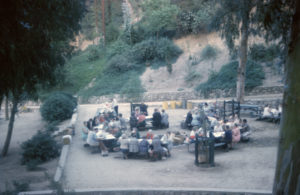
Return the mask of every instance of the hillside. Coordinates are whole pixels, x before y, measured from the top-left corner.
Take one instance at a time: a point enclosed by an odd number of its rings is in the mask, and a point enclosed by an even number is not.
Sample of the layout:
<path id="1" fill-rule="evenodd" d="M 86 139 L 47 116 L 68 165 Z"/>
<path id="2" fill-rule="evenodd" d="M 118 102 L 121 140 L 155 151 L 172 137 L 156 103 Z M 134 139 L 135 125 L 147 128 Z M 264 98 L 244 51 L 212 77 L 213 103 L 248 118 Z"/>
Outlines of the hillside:
<path id="1" fill-rule="evenodd" d="M 197 27 L 197 32 L 188 32 L 192 29 L 183 29 L 187 26 L 180 26 L 187 22 L 184 18 L 180 18 L 180 15 L 191 9 L 192 4 L 175 1 L 182 9 L 180 13 L 176 13 L 177 7 L 168 11 L 168 4 L 163 5 L 162 8 L 155 8 L 157 13 L 162 13 L 169 11 L 175 18 L 175 22 L 167 17 L 164 26 L 159 30 L 152 26 L 155 24 L 159 25 L 145 10 L 141 1 L 133 0 L 125 0 L 120 4 L 114 2 L 112 5 L 111 14 L 108 14 L 109 21 L 107 21 L 107 35 L 109 39 L 104 49 L 100 39 L 103 35 L 95 36 L 95 24 L 95 16 L 93 4 L 90 4 L 89 11 L 86 18 L 83 22 L 83 29 L 75 44 L 78 48 L 77 53 L 69 60 L 65 69 L 66 73 L 66 81 L 60 89 L 71 92 L 84 97 L 118 94 L 149 92 L 163 92 L 192 91 L 202 83 L 207 82 L 212 75 L 216 76 L 221 69 L 223 73 L 234 71 L 230 69 L 222 70 L 225 65 L 232 62 L 229 52 L 224 40 L 222 40 L 217 32 L 209 32 L 202 26 Z M 278 51 L 267 57 L 267 60 L 262 59 L 272 45 L 264 43 L 263 38 L 249 37 L 249 57 L 251 53 L 253 45 L 258 47 L 253 54 L 259 56 L 255 63 L 260 66 L 264 73 L 264 80 L 256 82 L 254 86 L 275 86 L 282 85 L 282 75 L 277 73 L 281 71 L 273 64 L 277 64 Z M 218 77 L 222 79 L 219 83 L 226 82 L 226 77 L 236 77 L 234 73 L 230 75 Z M 197 9 L 213 8 L 203 6 Z M 265 54 L 260 54 L 263 48 Z M 192 17 L 204 17 L 195 15 Z M 173 22 L 171 26 L 167 22 Z M 165 18 L 164 14 L 160 16 Z M 257 75 L 251 75 L 255 78 Z M 164 45 L 168 42 L 168 46 Z"/>

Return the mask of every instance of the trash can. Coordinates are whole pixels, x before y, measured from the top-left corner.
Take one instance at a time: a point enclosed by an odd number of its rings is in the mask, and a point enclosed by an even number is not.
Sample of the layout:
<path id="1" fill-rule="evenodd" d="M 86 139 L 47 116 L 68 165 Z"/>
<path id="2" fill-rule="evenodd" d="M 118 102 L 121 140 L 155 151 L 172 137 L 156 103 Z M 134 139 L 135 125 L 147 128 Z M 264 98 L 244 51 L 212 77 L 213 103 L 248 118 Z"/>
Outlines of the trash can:
<path id="1" fill-rule="evenodd" d="M 171 109 L 175 109 L 176 107 L 176 101 L 171 101 L 170 104 Z"/>
<path id="2" fill-rule="evenodd" d="M 191 110 L 192 108 L 193 107 L 191 102 L 187 102 L 187 109 Z"/>
<path id="3" fill-rule="evenodd" d="M 176 108 L 182 108 L 182 101 L 177 101 L 176 104 Z"/>
<path id="4" fill-rule="evenodd" d="M 162 108 L 165 110 L 169 109 L 168 108 L 168 102 L 162 102 Z"/>

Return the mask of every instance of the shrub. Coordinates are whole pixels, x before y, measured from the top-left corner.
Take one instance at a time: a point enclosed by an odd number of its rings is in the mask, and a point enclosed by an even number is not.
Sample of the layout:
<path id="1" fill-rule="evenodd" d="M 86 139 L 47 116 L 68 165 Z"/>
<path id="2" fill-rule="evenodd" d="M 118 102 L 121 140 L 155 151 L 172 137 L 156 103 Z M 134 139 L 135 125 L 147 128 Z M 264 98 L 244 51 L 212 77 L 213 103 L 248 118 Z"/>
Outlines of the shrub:
<path id="1" fill-rule="evenodd" d="M 231 89 L 236 87 L 237 75 L 238 61 L 233 61 L 223 66 L 219 72 L 211 72 L 209 76 L 208 81 L 197 86 L 196 90 L 204 93 L 211 90 L 216 89 Z M 246 73 L 245 88 L 250 89 L 261 85 L 264 78 L 264 72 L 262 66 L 254 61 L 248 60 L 247 62 L 246 69 Z"/>
<path id="2" fill-rule="evenodd" d="M 128 59 L 128 56 L 122 55 L 115 55 L 108 63 L 108 67 L 110 72 L 116 72 L 123 73 L 130 70 L 137 68 L 139 67 L 134 63 L 129 60 L 131 59 Z"/>
<path id="3" fill-rule="evenodd" d="M 21 147 L 23 151 L 22 152 L 22 156 L 21 163 L 24 164 L 31 166 L 35 166 L 40 163 L 45 162 L 57 157 L 59 154 L 59 147 L 57 143 L 54 139 L 49 133 L 45 132 L 38 131 L 32 138 L 22 143 Z"/>
<path id="4" fill-rule="evenodd" d="M 202 79 L 202 75 L 198 72 L 194 71 L 190 71 L 185 77 L 185 82 L 190 83 L 188 82 L 193 82 L 193 81 Z"/>
<path id="5" fill-rule="evenodd" d="M 179 56 L 182 52 L 182 50 L 170 40 L 166 38 L 161 38 L 156 41 L 156 58 L 162 61 L 166 60 L 170 60 Z"/>
<path id="6" fill-rule="evenodd" d="M 210 45 L 207 45 L 207 46 L 203 48 L 200 55 L 202 61 L 203 60 L 210 60 L 216 58 L 217 54 L 218 54 L 218 50 L 217 48 Z"/>
<path id="7" fill-rule="evenodd" d="M 99 51 L 96 47 L 97 46 L 90 46 L 88 55 L 87 58 L 88 56 L 88 61 L 94 61 L 98 59 L 99 59 L 100 56 Z"/>
<path id="8" fill-rule="evenodd" d="M 49 122 L 58 121 L 62 121 L 71 118 L 73 111 L 77 105 L 77 99 L 72 96 L 72 95 L 62 92 L 56 92 L 51 95 L 45 100 L 40 109 L 42 117 L 47 121 Z"/>
<path id="9" fill-rule="evenodd" d="M 256 61 L 263 62 L 267 62 L 271 61 L 275 58 L 280 56 L 280 50 L 279 46 L 278 46 L 274 44 L 270 45 L 269 47 L 265 47 L 264 44 L 255 44 L 251 46 L 249 51 L 249 55 L 251 59 Z"/>
<path id="10" fill-rule="evenodd" d="M 51 132 L 50 133 L 55 131 L 59 129 L 57 126 L 59 122 L 57 121 L 51 121 L 53 122 L 49 122 L 46 126 L 46 128 L 45 128 L 47 132 Z"/>
<path id="11" fill-rule="evenodd" d="M 161 61 L 166 62 L 166 60 L 171 60 L 179 56 L 182 52 L 183 51 L 170 40 L 166 38 L 161 38 L 157 40 L 153 38 L 149 39 L 141 42 L 133 46 L 132 52 L 135 56 L 135 60 L 139 63 L 142 63 L 148 61 Z"/>
<path id="12" fill-rule="evenodd" d="M 119 55 L 125 52 L 130 50 L 131 49 L 130 45 L 129 45 L 123 41 L 122 40 L 118 40 L 116 41 L 109 46 L 108 53 L 108 58 L 111 58 L 116 55 Z"/>

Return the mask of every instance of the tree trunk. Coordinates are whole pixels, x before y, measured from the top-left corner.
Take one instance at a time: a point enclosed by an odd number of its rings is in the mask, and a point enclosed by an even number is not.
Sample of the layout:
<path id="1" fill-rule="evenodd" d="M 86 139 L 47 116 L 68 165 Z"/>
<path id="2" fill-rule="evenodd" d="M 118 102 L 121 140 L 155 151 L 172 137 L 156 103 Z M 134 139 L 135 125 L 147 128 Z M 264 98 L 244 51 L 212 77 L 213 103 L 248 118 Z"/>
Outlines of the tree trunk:
<path id="1" fill-rule="evenodd" d="M 106 26 L 105 21 L 105 0 L 103 0 L 101 1 L 102 13 L 102 26 L 103 40 L 103 44 L 105 47 L 106 41 L 106 35 L 105 24 Z"/>
<path id="2" fill-rule="evenodd" d="M 2 94 L 0 97 L 0 112 L 2 108 L 2 104 L 4 96 Z"/>
<path id="3" fill-rule="evenodd" d="M 97 35 L 96 38 L 98 35 L 98 31 L 99 33 L 98 28 L 98 11 L 97 0 L 94 1 L 95 13 L 95 20 L 96 34 Z M 94 45 L 94 41 L 93 39 L 93 43 Z"/>
<path id="4" fill-rule="evenodd" d="M 8 130 L 7 135 L 4 146 L 2 150 L 2 156 L 6 156 L 9 148 L 10 143 L 13 130 L 13 128 L 15 117 L 15 113 L 17 112 L 18 98 L 17 99 L 14 95 L 13 97 L 13 101 L 12 99 L 13 106 L 11 110 L 11 114 L 8 126 Z"/>
<path id="5" fill-rule="evenodd" d="M 237 72 L 237 84 L 236 91 L 237 101 L 241 102 L 242 103 L 244 102 L 245 88 L 245 80 L 246 68 L 247 58 L 248 38 L 248 29 L 249 25 L 248 20 L 249 16 L 247 12 L 247 16 L 244 17 L 241 30 L 241 39 L 239 51 L 239 64 Z"/>
<path id="6" fill-rule="evenodd" d="M 285 66 L 285 87 L 283 103 L 283 115 L 281 119 L 280 138 L 279 144 L 275 177 L 273 189 L 273 194 L 300 194 L 300 146 L 300 76 L 300 54 L 300 3 L 297 2 L 295 15 L 293 17 L 291 40 L 289 47 L 289 51 L 287 64 Z"/>
<path id="7" fill-rule="evenodd" d="M 6 95 L 5 100 L 5 119 L 8 120 L 9 120 L 9 106 L 8 95 Z"/>

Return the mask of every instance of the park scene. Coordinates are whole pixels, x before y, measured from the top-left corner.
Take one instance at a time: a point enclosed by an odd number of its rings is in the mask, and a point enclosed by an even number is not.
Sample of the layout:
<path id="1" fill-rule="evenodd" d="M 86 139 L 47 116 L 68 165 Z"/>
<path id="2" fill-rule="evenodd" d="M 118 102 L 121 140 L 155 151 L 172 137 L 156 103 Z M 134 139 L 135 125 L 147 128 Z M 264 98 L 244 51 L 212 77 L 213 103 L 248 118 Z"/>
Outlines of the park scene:
<path id="1" fill-rule="evenodd" d="M 241 0 L 186 0 L 97 0 L 23 1 L 3 2 L 1 7 L 0 38 L 0 130 L 0 194 L 145 194 L 300 194 L 300 130 L 300 99 L 300 58 L 300 5 L 299 1 L 271 0 L 263 1 Z"/>

